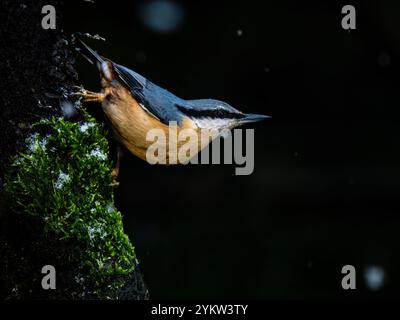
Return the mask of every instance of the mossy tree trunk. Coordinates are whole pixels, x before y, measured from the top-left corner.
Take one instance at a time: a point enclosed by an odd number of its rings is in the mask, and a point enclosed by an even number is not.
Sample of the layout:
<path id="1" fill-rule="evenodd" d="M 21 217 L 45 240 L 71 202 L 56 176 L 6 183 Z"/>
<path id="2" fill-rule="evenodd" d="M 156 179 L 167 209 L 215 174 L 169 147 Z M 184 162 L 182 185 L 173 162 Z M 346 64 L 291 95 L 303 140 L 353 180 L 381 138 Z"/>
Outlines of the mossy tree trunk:
<path id="1" fill-rule="evenodd" d="M 16 154 L 24 149 L 26 139 L 35 129 L 32 125 L 43 119 L 62 115 L 61 102 L 66 99 L 66 92 L 71 91 L 72 86 L 80 84 L 74 66 L 74 55 L 62 30 L 62 0 L 45 1 L 29 0 L 22 1 L 2 0 L 0 4 L 0 166 L 0 184 L 2 194 L 5 187 L 5 176 Z M 41 220 L 21 212 L 15 212 L 18 207 L 9 202 L 11 198 L 2 195 L 0 205 L 0 298 L 41 299 L 119 298 L 126 299 L 147 299 L 148 294 L 135 259 L 134 270 L 128 274 L 107 276 L 100 279 L 104 290 L 90 290 L 91 283 L 82 284 L 81 277 L 86 278 L 80 261 L 85 255 L 85 247 L 80 240 L 72 237 L 66 239 L 46 225 L 46 220 Z M 41 8 L 49 3 L 57 8 L 57 29 L 44 30 L 41 26 Z M 44 290 L 40 284 L 43 276 L 41 272 L 43 265 L 53 265 L 57 272 L 57 288 L 53 290 Z M 118 288 L 116 292 L 105 290 L 112 287 Z M 83 116 L 78 116 L 74 121 L 80 121 Z M 118 281 L 118 286 L 113 286 Z"/>

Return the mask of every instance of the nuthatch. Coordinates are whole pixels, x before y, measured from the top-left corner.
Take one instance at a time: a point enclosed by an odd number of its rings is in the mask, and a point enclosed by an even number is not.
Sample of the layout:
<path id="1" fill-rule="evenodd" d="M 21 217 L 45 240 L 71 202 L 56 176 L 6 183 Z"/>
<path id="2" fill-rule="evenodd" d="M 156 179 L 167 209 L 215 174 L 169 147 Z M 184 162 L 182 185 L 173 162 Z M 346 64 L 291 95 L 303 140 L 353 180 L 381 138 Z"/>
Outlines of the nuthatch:
<path id="1" fill-rule="evenodd" d="M 211 99 L 185 100 L 156 85 L 137 73 L 123 66 L 103 57 L 79 40 L 80 47 L 79 52 L 92 63 L 96 65 L 100 73 L 102 89 L 100 93 L 91 92 L 84 90 L 75 94 L 83 97 L 84 101 L 95 101 L 101 103 L 106 116 L 109 120 L 117 139 L 132 153 L 142 159 L 146 161 L 146 150 L 152 142 L 147 140 L 146 136 L 149 130 L 156 128 L 163 130 L 168 140 L 170 122 L 176 123 L 178 134 L 181 129 L 192 129 L 198 132 L 202 129 L 215 129 L 219 131 L 233 128 L 246 123 L 260 121 L 270 117 L 264 115 L 243 113 L 224 102 Z M 170 164 L 169 158 L 178 158 L 170 152 L 179 152 L 180 145 L 178 141 L 177 148 L 171 151 L 166 146 L 167 163 Z"/>

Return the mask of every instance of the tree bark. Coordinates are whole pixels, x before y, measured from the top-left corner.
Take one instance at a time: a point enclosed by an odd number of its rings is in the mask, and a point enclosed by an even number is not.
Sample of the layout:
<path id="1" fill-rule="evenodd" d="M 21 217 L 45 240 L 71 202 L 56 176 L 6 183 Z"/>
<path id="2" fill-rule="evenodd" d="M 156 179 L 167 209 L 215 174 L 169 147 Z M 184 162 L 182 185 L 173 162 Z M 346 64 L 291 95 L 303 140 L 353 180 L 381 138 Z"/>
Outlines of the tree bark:
<path id="1" fill-rule="evenodd" d="M 75 54 L 62 30 L 62 0 L 43 1 L 31 0 L 20 1 L 10 0 L 1 0 L 0 5 L 0 149 L 0 185 L 3 189 L 4 175 L 13 158 L 23 145 L 26 137 L 33 131 L 32 125 L 41 119 L 62 115 L 60 102 L 66 98 L 65 93 L 71 91 L 72 86 L 79 84 L 77 73 L 75 69 Z M 84 297 L 71 291 L 77 288 L 72 286 L 74 276 L 73 267 L 64 258 L 70 255 L 76 248 L 73 244 L 67 245 L 57 238 L 47 239 L 42 233 L 42 226 L 28 225 L 10 212 L 8 204 L 1 201 L 0 206 L 0 298 L 41 299 L 62 299 Z M 127 299 L 148 299 L 148 293 L 138 268 L 128 277 L 123 279 L 125 285 L 114 298 Z M 41 267 L 47 258 L 55 260 L 63 277 L 60 281 L 61 290 L 43 290 L 40 285 L 41 276 Z M 41 25 L 43 15 L 41 11 L 42 7 L 49 4 L 57 7 L 56 29 L 44 30 Z"/>

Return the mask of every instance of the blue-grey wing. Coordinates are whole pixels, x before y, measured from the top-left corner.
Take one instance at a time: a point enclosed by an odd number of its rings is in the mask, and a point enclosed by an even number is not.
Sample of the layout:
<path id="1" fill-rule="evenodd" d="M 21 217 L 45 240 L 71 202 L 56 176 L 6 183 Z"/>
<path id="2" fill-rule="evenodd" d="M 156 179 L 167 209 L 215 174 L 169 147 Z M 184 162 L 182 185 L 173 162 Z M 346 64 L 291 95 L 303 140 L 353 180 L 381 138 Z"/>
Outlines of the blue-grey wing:
<path id="1" fill-rule="evenodd" d="M 166 90 L 156 85 L 139 74 L 125 67 L 114 63 L 114 69 L 119 78 L 131 92 L 134 98 L 142 105 L 144 109 L 163 123 L 167 124 L 171 121 L 180 121 L 180 117 L 181 113 L 177 110 L 176 104 L 180 104 L 182 100 Z"/>

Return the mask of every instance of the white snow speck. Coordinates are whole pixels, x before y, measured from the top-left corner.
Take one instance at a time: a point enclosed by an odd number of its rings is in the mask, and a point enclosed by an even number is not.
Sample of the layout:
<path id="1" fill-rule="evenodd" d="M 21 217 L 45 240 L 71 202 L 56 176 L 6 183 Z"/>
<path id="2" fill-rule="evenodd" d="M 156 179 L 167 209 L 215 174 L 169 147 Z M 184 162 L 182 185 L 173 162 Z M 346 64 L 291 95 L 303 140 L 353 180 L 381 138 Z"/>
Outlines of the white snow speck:
<path id="1" fill-rule="evenodd" d="M 42 149 L 45 149 L 48 141 L 47 142 L 47 137 L 42 138 L 37 134 L 39 133 L 33 133 L 25 139 L 26 145 L 27 143 L 28 150 L 32 153 L 36 152 L 39 147 Z"/>
<path id="2" fill-rule="evenodd" d="M 86 123 L 87 122 L 83 123 L 80 127 L 79 130 L 84 133 L 87 132 L 88 129 L 94 126 L 94 123 L 90 122 Z"/>
<path id="3" fill-rule="evenodd" d="M 89 238 L 92 240 L 93 238 L 94 240 L 95 234 L 95 229 L 92 227 L 88 227 Z"/>
<path id="4" fill-rule="evenodd" d="M 64 185 L 70 181 L 70 176 L 67 174 L 66 174 L 60 170 L 60 172 L 57 180 L 55 184 L 56 189 L 62 189 Z"/>
<path id="5" fill-rule="evenodd" d="M 17 165 L 21 165 L 25 160 L 25 158 L 20 156 L 18 156 L 15 161 L 16 166 Z"/>
<path id="6" fill-rule="evenodd" d="M 94 226 L 90 226 L 88 227 L 88 231 L 89 237 L 91 240 L 95 238 L 96 234 L 97 235 L 102 239 L 107 236 L 107 232 L 104 231 L 102 225 L 98 223 L 97 222 Z"/>
<path id="7" fill-rule="evenodd" d="M 110 203 L 106 205 L 106 209 L 108 212 L 112 212 L 116 210 L 115 209 L 113 205 L 113 204 Z"/>
<path id="8" fill-rule="evenodd" d="M 74 277 L 75 282 L 79 283 L 80 284 L 84 282 L 84 279 L 80 274 Z"/>
<path id="9" fill-rule="evenodd" d="M 39 139 L 38 142 L 39 146 L 43 149 L 45 149 L 48 142 L 46 136 L 45 138 Z"/>
<path id="10" fill-rule="evenodd" d="M 98 159 L 103 161 L 107 159 L 107 155 L 103 152 L 101 151 L 99 147 L 95 148 L 97 149 L 92 150 L 89 154 L 89 156 L 92 156 L 98 158 Z"/>
<path id="11" fill-rule="evenodd" d="M 35 152 L 38 146 L 37 142 L 38 138 L 38 134 L 36 133 L 34 133 L 27 137 L 25 141 L 28 147 L 29 151 L 34 152 Z"/>

